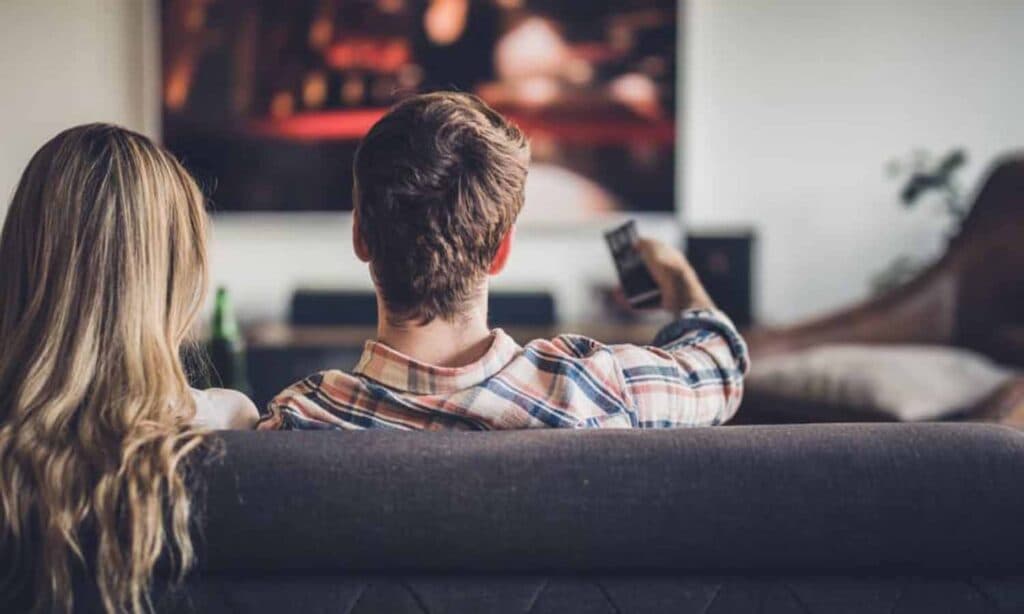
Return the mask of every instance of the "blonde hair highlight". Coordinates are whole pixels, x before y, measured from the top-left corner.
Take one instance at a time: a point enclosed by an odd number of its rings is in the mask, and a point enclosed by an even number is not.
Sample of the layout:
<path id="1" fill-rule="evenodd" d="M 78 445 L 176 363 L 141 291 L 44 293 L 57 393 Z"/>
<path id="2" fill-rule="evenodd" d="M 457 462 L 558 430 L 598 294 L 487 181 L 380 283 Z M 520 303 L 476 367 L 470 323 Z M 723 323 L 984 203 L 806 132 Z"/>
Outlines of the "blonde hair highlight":
<path id="1" fill-rule="evenodd" d="M 83 570 L 96 583 L 105 611 L 138 613 L 153 609 L 149 594 L 157 561 L 168 554 L 176 580 L 180 580 L 195 559 L 189 528 L 192 503 L 186 477 L 188 458 L 206 439 L 188 424 L 196 411 L 179 353 L 202 302 L 207 283 L 206 220 L 203 197 L 192 178 L 172 156 L 141 135 L 115 126 L 91 123 L 58 134 L 35 154 L 20 179 L 0 237 L 0 510 L 0 549 L 12 565 L 0 580 L 0 599 L 30 590 L 35 611 L 72 610 L 72 580 Z"/>

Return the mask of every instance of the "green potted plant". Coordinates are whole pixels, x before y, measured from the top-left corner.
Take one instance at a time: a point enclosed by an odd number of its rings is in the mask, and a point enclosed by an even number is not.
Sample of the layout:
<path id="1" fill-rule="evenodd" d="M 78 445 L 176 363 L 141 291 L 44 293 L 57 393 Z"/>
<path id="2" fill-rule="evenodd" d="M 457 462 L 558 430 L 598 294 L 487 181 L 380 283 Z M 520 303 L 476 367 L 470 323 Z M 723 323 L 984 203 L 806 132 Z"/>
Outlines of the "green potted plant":
<path id="1" fill-rule="evenodd" d="M 949 220 L 948 239 L 956 235 L 970 207 L 965 203 L 957 172 L 966 164 L 967 156 L 964 148 L 954 148 L 942 157 L 934 157 L 924 151 L 917 151 L 906 160 L 893 160 L 887 166 L 888 175 L 903 181 L 899 196 L 901 204 L 908 209 L 926 201 L 936 202 L 942 215 L 947 216 Z M 901 253 L 887 267 L 871 278 L 871 289 L 874 294 L 881 294 L 905 283 L 917 275 L 931 261 Z"/>

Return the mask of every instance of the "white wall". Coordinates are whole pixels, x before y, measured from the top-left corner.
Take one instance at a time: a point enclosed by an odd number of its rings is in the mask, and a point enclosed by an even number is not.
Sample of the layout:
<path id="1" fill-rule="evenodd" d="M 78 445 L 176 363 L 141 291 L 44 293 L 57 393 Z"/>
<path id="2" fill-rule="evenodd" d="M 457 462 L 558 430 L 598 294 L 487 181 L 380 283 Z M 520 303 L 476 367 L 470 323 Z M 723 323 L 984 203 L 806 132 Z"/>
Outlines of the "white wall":
<path id="1" fill-rule="evenodd" d="M 158 127 L 153 115 L 158 109 L 153 0 L 0 0 L 0 84 L 18 84 L 0 97 L 0 218 L 3 214 L 18 178 L 33 151 L 59 130 L 86 121 L 112 121 L 157 137 Z M 221 215 L 215 218 L 211 250 L 213 284 L 228 284 L 241 317 L 250 320 L 279 319 L 286 316 L 289 298 L 297 286 L 322 286 L 371 289 L 367 268 L 352 255 L 348 215 Z M 520 228 L 518 245 L 504 274 L 495 281 L 495 287 L 510 289 L 542 287 L 555 293 L 562 318 L 581 319 L 598 309 L 588 291 L 592 283 L 613 283 L 615 275 L 602 238 L 603 226 L 556 231 L 534 227 Z M 666 240 L 679 241 L 675 225 L 641 223 L 641 228 Z"/>
<path id="2" fill-rule="evenodd" d="M 1018 108 L 1024 97 L 1024 73 L 1017 65 L 1024 52 L 1024 0 L 774 0 L 689 0 L 686 22 L 685 171 L 685 216 L 692 225 L 753 224 L 760 232 L 759 313 L 769 321 L 786 321 L 846 303 L 865 294 L 868 278 L 898 253 L 936 251 L 942 227 L 933 210 L 905 211 L 896 205 L 897 186 L 882 172 L 885 161 L 920 147 L 941 151 L 956 145 L 967 146 L 972 159 L 968 174 L 973 179 L 995 153 L 1024 145 L 1024 121 Z M 151 134 L 155 127 L 154 54 L 143 0 L 0 0 L 0 216 L 29 155 L 61 128 L 85 121 L 114 121 Z M 350 256 L 347 221 L 342 217 L 217 218 L 213 248 L 214 277 L 231 285 L 243 315 L 253 318 L 281 317 L 294 285 L 308 283 L 368 287 L 365 269 Z M 547 285 L 557 292 L 566 318 L 587 315 L 586 282 L 613 278 L 597 227 L 557 232 L 525 228 L 501 286 Z"/>
<path id="3" fill-rule="evenodd" d="M 367 269 L 352 253 L 350 217 L 343 215 L 302 214 L 265 214 L 256 216 L 240 214 L 216 217 L 211 248 L 215 282 L 229 285 L 241 317 L 251 320 L 280 319 L 286 317 L 289 298 L 297 287 L 320 287 L 370 290 L 372 286 Z M 613 264 L 604 243 L 602 226 L 558 230 L 524 226 L 517 230 L 516 243 L 505 271 L 491 282 L 498 290 L 541 289 L 553 292 L 562 320 L 579 321 L 599 312 L 599 304 L 592 299 L 591 287 L 595 284 L 613 284 L 615 279 Z M 641 232 L 668 241 L 679 241 L 677 225 L 640 220 Z"/>
<path id="4" fill-rule="evenodd" d="M 918 147 L 944 153 L 950 146 L 966 146 L 971 160 L 965 176 L 973 182 L 997 153 L 1024 146 L 1024 69 L 1024 2 L 1017 0 L 692 0 L 689 8 L 688 43 L 686 218 L 694 225 L 753 224 L 760 232 L 759 312 L 766 321 L 786 321 L 840 306 L 866 295 L 868 279 L 899 253 L 925 254 L 940 249 L 942 226 L 934 208 L 908 211 L 897 205 L 898 184 L 887 177 L 883 164 Z"/>

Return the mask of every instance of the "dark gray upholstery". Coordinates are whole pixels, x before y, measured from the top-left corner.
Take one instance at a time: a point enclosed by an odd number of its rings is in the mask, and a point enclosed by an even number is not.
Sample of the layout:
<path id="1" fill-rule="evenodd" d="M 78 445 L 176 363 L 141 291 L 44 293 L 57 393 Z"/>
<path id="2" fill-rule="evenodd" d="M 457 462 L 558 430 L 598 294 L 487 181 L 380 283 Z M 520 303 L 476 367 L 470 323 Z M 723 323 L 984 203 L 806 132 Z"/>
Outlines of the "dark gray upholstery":
<path id="1" fill-rule="evenodd" d="M 665 431 L 547 431 L 488 433 L 305 432 L 224 434 L 224 457 L 203 471 L 207 489 L 202 570 L 192 578 L 185 592 L 164 603 L 165 611 L 234 612 L 697 612 L 1024 612 L 1024 529 L 1024 435 L 995 425 L 927 425 L 822 425 L 727 427 Z"/>
<path id="2" fill-rule="evenodd" d="M 436 614 L 440 613 L 795 614 L 1024 613 L 1024 435 L 1008 428 L 970 424 L 729 426 L 667 431 L 547 431 L 492 433 L 302 432 L 222 434 L 222 455 L 200 468 L 199 556 L 202 564 L 182 589 L 168 592 L 158 585 L 156 600 L 160 612 L 243 613 Z M 76 592 L 76 612 L 98 611 L 95 589 L 83 578 Z M 0 612 L 21 611 L 11 604 L 0 604 Z"/>
<path id="3" fill-rule="evenodd" d="M 770 569 L 1017 569 L 1024 551 L 1024 435 L 994 425 L 837 425 L 761 426 L 652 431 L 527 431 L 496 433 L 309 432 L 226 433 L 226 460 L 208 472 L 209 498 L 206 566 L 213 571 L 316 569 L 455 571 L 721 570 Z"/>
<path id="4" fill-rule="evenodd" d="M 299 576 L 206 577 L 164 610 L 178 612 L 276 612 L 358 614 L 437 614 L 449 612 L 492 614 L 563 614 L 567 613 L 632 614 L 959 614 L 1018 613 L 1024 611 L 1024 578 L 833 576 L 677 576 L 607 574 L 584 576 L 512 576 L 329 575 L 314 574 Z"/>

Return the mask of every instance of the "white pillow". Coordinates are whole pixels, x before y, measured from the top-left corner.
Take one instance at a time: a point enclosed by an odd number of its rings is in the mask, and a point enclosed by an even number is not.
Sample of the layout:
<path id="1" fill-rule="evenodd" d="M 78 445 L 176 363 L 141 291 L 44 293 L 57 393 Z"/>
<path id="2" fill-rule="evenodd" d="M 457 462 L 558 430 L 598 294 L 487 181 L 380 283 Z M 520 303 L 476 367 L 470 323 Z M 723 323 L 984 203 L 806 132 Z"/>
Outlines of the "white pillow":
<path id="1" fill-rule="evenodd" d="M 751 394 L 766 393 L 778 399 L 792 399 L 801 403 L 820 403 L 883 419 L 902 421 L 925 421 L 939 419 L 971 408 L 1014 375 L 1014 371 L 999 366 L 983 356 L 971 351 L 943 346 L 907 345 L 823 345 L 803 351 L 755 360 L 745 385 Z"/>

